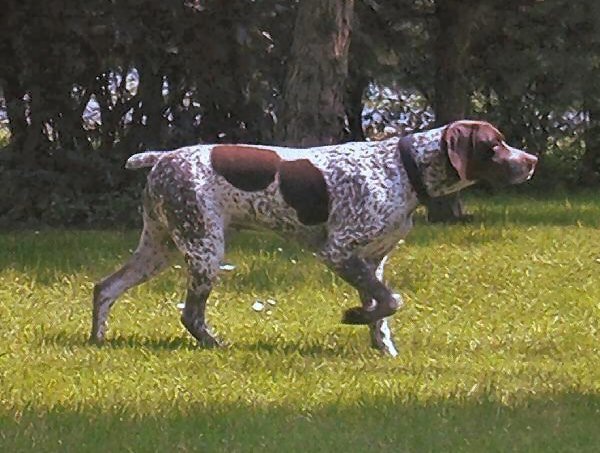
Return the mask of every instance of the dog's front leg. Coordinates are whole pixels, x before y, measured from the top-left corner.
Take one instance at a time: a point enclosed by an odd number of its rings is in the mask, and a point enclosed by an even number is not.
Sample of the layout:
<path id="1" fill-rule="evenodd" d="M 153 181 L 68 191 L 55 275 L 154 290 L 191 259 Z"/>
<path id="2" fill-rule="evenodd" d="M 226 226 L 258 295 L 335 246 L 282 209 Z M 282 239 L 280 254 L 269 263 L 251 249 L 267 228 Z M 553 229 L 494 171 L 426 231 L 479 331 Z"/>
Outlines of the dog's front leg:
<path id="1" fill-rule="evenodd" d="M 393 338 L 391 330 L 388 324 L 388 319 L 384 318 L 373 323 L 369 324 L 369 328 L 372 347 L 378 350 L 384 354 L 395 358 L 398 354 Z M 388 257 L 384 256 L 377 265 L 376 276 L 379 280 L 383 282 L 384 270 Z M 373 303 L 373 299 L 367 299 L 361 295 L 361 301 L 364 305 Z"/>
<path id="2" fill-rule="evenodd" d="M 346 324 L 371 324 L 395 313 L 400 306 L 400 302 L 375 274 L 374 267 L 365 260 L 356 256 L 351 256 L 339 261 L 327 261 L 330 267 L 347 282 L 360 292 L 359 294 L 364 295 L 362 305 L 358 307 L 354 307 L 345 311 L 342 322 Z"/>
<path id="3" fill-rule="evenodd" d="M 398 352 L 394 342 L 391 330 L 388 323 L 388 319 L 384 318 L 369 325 L 371 340 L 371 346 L 379 351 L 383 354 L 392 357 L 398 357 Z"/>
<path id="4" fill-rule="evenodd" d="M 371 346 L 384 354 L 393 357 L 397 357 L 398 353 L 394 343 L 391 330 L 389 326 L 387 317 L 369 324 L 369 329 L 371 341 Z M 374 270 L 376 268 L 375 274 L 379 281 L 383 282 L 384 269 L 387 259 L 387 255 L 380 259 L 367 260 Z M 360 298 L 363 308 L 367 310 L 375 305 L 377 302 L 364 292 L 360 292 Z M 401 304 L 402 302 L 399 295 L 394 295 Z"/>

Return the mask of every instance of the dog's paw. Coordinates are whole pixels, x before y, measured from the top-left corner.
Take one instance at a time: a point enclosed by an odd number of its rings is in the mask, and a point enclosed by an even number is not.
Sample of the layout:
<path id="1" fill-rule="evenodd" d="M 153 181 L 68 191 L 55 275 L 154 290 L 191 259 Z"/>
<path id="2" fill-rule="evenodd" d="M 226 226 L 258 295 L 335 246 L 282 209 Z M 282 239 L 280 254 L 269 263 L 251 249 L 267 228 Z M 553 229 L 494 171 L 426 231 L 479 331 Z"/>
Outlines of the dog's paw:
<path id="1" fill-rule="evenodd" d="M 88 343 L 91 345 L 99 346 L 103 344 L 104 344 L 105 339 L 104 337 L 104 333 L 102 332 L 98 329 L 94 329 L 91 333 L 88 339 Z"/>
<path id="2" fill-rule="evenodd" d="M 197 341 L 199 346 L 206 349 L 211 349 L 220 348 L 225 346 L 223 342 L 221 341 L 215 336 L 206 332 L 202 333 L 204 334 L 198 336 L 194 335 Z"/>
<path id="3" fill-rule="evenodd" d="M 88 340 L 88 344 L 91 346 L 100 347 L 104 345 L 105 343 L 104 339 L 100 339 L 91 337 Z"/>
<path id="4" fill-rule="evenodd" d="M 341 322 L 348 325 L 362 325 L 371 323 L 372 321 L 368 315 L 372 313 L 364 310 L 363 307 L 352 307 L 344 312 Z"/>
<path id="5" fill-rule="evenodd" d="M 181 316 L 181 321 L 190 334 L 195 338 L 199 346 L 203 348 L 217 348 L 223 346 L 221 342 L 211 330 L 207 324 L 203 323 L 199 323 L 194 321 L 188 322 L 184 316 Z"/>

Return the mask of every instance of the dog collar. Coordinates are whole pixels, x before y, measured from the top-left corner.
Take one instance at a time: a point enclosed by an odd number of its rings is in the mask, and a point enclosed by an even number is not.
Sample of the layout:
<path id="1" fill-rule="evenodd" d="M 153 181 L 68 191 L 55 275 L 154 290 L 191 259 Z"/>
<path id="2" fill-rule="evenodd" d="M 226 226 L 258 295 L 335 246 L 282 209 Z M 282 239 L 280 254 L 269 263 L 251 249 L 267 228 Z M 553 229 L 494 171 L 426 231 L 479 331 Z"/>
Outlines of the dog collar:
<path id="1" fill-rule="evenodd" d="M 404 137 L 399 140 L 398 145 L 399 154 L 408 177 L 409 181 L 417 195 L 418 200 L 425 205 L 431 198 L 428 193 L 415 160 L 412 154 L 412 139 L 409 137 Z"/>

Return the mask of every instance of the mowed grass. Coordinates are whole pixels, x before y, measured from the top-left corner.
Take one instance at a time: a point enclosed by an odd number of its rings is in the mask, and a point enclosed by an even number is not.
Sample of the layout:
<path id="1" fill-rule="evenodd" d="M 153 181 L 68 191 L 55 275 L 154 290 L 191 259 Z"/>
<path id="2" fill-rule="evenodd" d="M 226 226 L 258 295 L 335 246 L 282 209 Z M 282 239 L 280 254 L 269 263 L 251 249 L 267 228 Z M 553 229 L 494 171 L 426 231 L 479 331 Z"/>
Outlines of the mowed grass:
<path id="1" fill-rule="evenodd" d="M 198 349 L 179 323 L 178 304 L 184 296 L 185 277 L 181 262 L 155 280 L 127 292 L 112 310 L 106 345 L 98 347 L 87 344 L 93 283 L 119 266 L 136 246 L 137 231 L 71 231 L 13 232 L 0 234 L 0 451 L 526 451 L 599 451 L 600 432 L 600 198 L 592 194 L 535 198 L 520 196 L 470 196 L 468 203 L 477 220 L 471 225 L 428 226 L 420 219 L 405 243 L 398 246 L 387 267 L 387 282 L 403 294 L 406 304 L 392 321 L 400 356 L 394 359 L 382 357 L 368 347 L 367 328 L 340 325 L 341 311 L 358 303 L 354 291 L 298 246 L 267 234 L 241 234 L 232 241 L 226 260 L 236 265 L 235 271 L 223 273 L 211 298 L 208 316 L 214 328 L 230 345 L 220 350 Z M 276 301 L 259 313 L 250 308 L 256 299 Z"/>

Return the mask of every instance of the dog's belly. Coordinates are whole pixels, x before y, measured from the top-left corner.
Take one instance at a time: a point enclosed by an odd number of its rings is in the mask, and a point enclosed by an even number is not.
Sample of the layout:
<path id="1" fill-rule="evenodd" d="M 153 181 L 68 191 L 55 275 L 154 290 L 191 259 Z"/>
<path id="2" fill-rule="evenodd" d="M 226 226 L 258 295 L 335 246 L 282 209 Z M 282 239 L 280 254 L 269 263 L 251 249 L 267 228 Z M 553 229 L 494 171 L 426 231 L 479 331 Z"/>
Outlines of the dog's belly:
<path id="1" fill-rule="evenodd" d="M 227 226 L 234 229 L 271 230 L 287 239 L 292 239 L 305 245 L 314 250 L 319 250 L 327 241 L 329 235 L 348 236 L 348 244 L 353 243 L 359 255 L 371 257 L 385 255 L 402 239 L 407 235 L 413 225 L 412 216 L 396 209 L 390 211 L 385 219 L 365 221 L 351 216 L 346 216 L 345 226 L 332 227 L 327 221 L 316 224 L 307 225 L 301 221 L 296 210 L 285 201 L 279 188 L 278 181 L 274 182 L 265 189 L 257 191 L 247 191 L 236 188 L 226 182 L 221 181 L 216 188 L 221 209 L 224 214 Z M 371 228 L 366 223 L 376 227 Z"/>
<path id="2" fill-rule="evenodd" d="M 225 183 L 220 189 L 220 201 L 228 226 L 235 229 L 270 230 L 281 235 L 285 238 L 291 237 L 295 240 L 317 248 L 323 244 L 327 236 L 327 222 L 314 225 L 305 225 L 299 220 L 296 210 L 287 204 L 281 195 L 276 183 L 272 184 L 264 190 L 252 192 L 237 189 Z"/>

